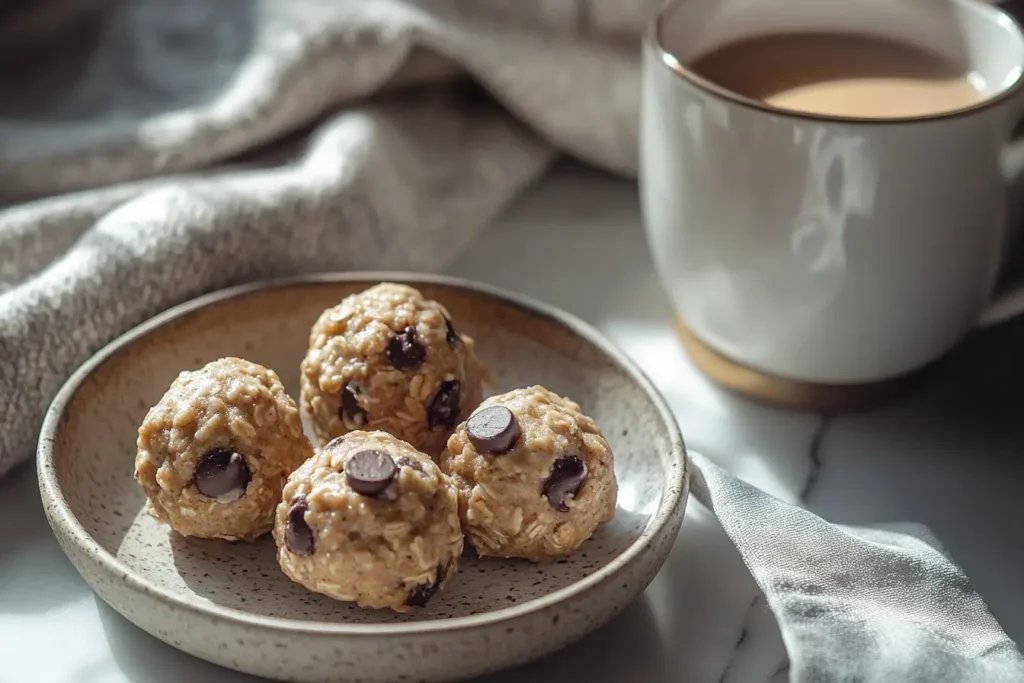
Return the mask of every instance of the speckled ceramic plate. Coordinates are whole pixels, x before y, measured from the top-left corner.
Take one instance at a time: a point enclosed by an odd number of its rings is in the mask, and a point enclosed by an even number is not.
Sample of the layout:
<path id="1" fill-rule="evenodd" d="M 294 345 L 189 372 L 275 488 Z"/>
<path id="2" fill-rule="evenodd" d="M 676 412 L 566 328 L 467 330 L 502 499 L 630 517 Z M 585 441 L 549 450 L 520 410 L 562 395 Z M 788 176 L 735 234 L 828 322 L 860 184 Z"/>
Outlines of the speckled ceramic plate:
<path id="1" fill-rule="evenodd" d="M 635 365 L 590 326 L 548 306 L 478 284 L 441 277 L 374 273 L 319 276 L 236 288 L 205 296 L 166 312 L 110 344 L 75 373 L 58 394 L 44 422 L 39 446 L 38 473 L 46 513 L 60 544 L 84 578 L 106 602 L 145 631 L 189 653 L 227 667 L 267 677 L 299 681 L 428 681 L 460 679 L 529 661 L 556 650 L 606 622 L 643 591 L 665 560 L 681 523 L 688 490 L 688 467 L 682 438 L 667 405 Z M 148 517 L 143 494 L 133 479 L 136 431 L 143 417 L 179 372 L 227 355 L 240 356 L 276 369 L 291 394 L 297 397 L 299 370 L 311 324 L 323 309 L 381 280 L 406 281 L 447 306 L 461 329 L 476 338 L 480 357 L 491 367 L 500 391 L 536 383 L 577 400 L 602 428 L 613 449 L 620 488 L 617 515 L 573 556 L 548 564 L 466 558 L 449 587 L 422 610 L 409 614 L 365 610 L 306 591 L 286 578 L 276 564 L 273 540 L 268 536 L 253 544 L 184 539 Z"/>

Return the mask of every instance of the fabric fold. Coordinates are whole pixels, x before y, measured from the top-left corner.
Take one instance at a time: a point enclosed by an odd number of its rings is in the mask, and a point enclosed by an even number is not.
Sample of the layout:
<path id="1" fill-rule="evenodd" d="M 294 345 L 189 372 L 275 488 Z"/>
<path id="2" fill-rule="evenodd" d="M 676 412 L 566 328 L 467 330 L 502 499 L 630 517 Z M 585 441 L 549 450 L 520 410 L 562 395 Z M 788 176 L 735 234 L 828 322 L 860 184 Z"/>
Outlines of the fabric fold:
<path id="1" fill-rule="evenodd" d="M 701 455 L 692 454 L 694 465 L 693 496 L 713 512 L 739 551 L 777 619 L 789 655 L 791 683 L 899 682 L 904 683 L 1018 683 L 1024 680 L 1024 659 L 993 617 L 961 569 L 930 543 L 937 543 L 928 530 L 918 525 L 890 525 L 885 528 L 857 528 L 830 524 L 806 510 L 785 503 L 735 477 Z"/>

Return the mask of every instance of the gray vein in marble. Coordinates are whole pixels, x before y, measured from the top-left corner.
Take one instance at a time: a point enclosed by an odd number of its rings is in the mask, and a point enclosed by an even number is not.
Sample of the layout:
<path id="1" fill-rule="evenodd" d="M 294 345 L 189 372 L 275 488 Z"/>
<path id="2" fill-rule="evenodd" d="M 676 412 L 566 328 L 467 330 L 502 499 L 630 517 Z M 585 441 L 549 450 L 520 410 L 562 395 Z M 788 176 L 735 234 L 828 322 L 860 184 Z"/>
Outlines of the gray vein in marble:
<path id="1" fill-rule="evenodd" d="M 818 479 L 822 465 L 822 459 L 821 454 L 824 438 L 833 417 L 828 414 L 821 415 L 821 417 L 818 425 L 810 441 L 808 452 L 808 456 L 810 463 L 810 467 L 808 475 L 800 495 L 800 501 L 805 504 Z"/>
<path id="2" fill-rule="evenodd" d="M 762 593 L 757 593 L 748 608 L 740 634 L 735 644 L 732 652 L 720 679 L 719 683 L 726 683 L 728 677 L 732 669 L 736 654 L 748 636 L 751 618 L 757 605 L 764 597 Z"/>
<path id="3" fill-rule="evenodd" d="M 822 451 L 825 437 L 833 418 L 831 414 L 822 414 L 808 444 L 807 454 L 809 461 L 809 471 L 800 494 L 800 502 L 805 503 L 817 482 L 823 464 Z M 758 609 L 764 601 L 764 594 L 758 593 L 754 598 L 747 611 L 742 628 L 718 683 L 725 683 L 737 679 L 737 674 L 745 667 L 736 665 L 739 654 L 746 641 L 751 637 L 758 617 Z M 783 647 L 782 653 L 783 659 L 766 679 L 766 683 L 784 683 L 788 679 L 789 663 Z"/>
<path id="4" fill-rule="evenodd" d="M 742 629 L 720 678 L 718 683 L 768 683 L 777 679 L 779 670 L 788 672 L 788 658 L 783 639 L 776 620 L 768 605 L 763 594 L 759 593 L 751 602 L 744 617 Z"/>

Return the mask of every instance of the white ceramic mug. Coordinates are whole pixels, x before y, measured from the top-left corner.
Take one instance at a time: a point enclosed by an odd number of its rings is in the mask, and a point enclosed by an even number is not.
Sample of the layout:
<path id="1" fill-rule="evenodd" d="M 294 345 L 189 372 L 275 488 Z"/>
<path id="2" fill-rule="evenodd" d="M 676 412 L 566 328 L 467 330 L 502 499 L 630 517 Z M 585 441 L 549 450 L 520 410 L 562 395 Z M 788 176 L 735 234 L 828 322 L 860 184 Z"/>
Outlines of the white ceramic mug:
<path id="1" fill-rule="evenodd" d="M 684 0 L 667 4 L 652 23 L 644 45 L 640 188 L 645 223 L 657 271 L 686 326 L 698 339 L 727 358 L 764 373 L 801 382 L 847 385 L 875 382 L 905 375 L 940 357 L 978 324 L 1006 318 L 1024 308 L 1024 295 L 1019 292 L 991 301 L 1008 240 L 1011 136 L 1024 108 L 1024 36 L 1016 21 L 999 8 L 973 0 Z M 687 65 L 711 49 L 747 36 L 800 31 L 850 32 L 900 40 L 967 63 L 984 84 L 982 101 L 966 109 L 907 119 L 858 119 L 785 112 L 726 90 L 694 74 Z"/>

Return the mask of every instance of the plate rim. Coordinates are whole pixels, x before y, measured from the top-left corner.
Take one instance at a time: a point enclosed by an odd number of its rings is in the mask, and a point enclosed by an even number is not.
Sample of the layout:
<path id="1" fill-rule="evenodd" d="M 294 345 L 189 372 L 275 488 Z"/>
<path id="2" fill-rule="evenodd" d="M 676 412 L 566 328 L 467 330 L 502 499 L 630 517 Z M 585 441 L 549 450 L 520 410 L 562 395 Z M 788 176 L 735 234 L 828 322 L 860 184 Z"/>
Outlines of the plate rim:
<path id="1" fill-rule="evenodd" d="M 672 521 L 678 507 L 683 518 L 689 491 L 690 462 L 679 424 L 661 393 L 638 365 L 593 326 L 567 311 L 518 292 L 455 276 L 407 271 L 349 271 L 318 273 L 260 280 L 212 291 L 173 306 L 125 332 L 101 348 L 71 374 L 54 397 L 44 417 L 37 447 L 37 480 L 53 533 L 65 536 L 88 554 L 109 576 L 114 576 L 131 588 L 177 608 L 255 628 L 268 628 L 297 634 L 377 637 L 381 636 L 416 635 L 471 629 L 495 624 L 541 612 L 584 593 L 615 576 L 637 559 Z M 642 534 L 605 566 L 558 590 L 516 605 L 465 616 L 395 623 L 369 624 L 342 622 L 324 622 L 260 615 L 211 602 L 202 602 L 154 584 L 100 545 L 74 516 L 57 481 L 53 458 L 54 435 L 70 399 L 93 372 L 123 348 L 171 322 L 210 305 L 258 292 L 304 285 L 351 283 L 367 281 L 450 286 L 484 294 L 561 324 L 611 357 L 637 382 L 653 402 L 661 420 L 668 426 L 671 440 L 671 467 L 665 483 L 665 495 Z"/>

